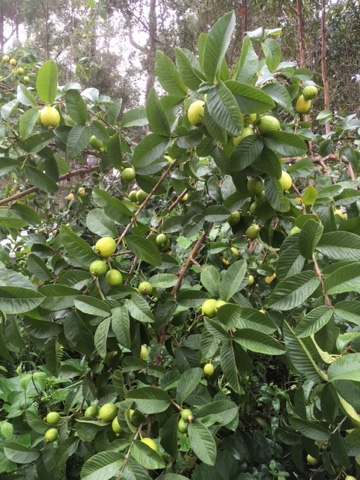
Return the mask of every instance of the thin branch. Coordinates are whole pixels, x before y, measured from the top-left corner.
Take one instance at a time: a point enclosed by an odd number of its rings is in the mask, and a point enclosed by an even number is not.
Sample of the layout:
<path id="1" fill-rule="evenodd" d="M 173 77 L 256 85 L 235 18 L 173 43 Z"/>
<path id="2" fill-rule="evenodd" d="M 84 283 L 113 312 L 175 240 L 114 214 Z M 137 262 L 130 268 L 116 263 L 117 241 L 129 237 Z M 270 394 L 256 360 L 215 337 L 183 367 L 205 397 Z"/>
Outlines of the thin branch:
<path id="1" fill-rule="evenodd" d="M 312 256 L 313 258 L 314 266 L 315 270 L 320 282 L 324 299 L 326 304 L 331 308 L 333 308 L 331 301 L 326 292 L 324 283 L 322 273 L 318 265 L 315 254 L 314 252 Z"/>
<path id="2" fill-rule="evenodd" d="M 353 170 L 352 166 L 350 162 L 345 155 L 342 155 L 341 157 L 341 161 L 345 164 L 346 164 L 347 169 L 351 180 L 354 181 L 356 180 L 356 177 Z"/>
<path id="3" fill-rule="evenodd" d="M 19 193 L 1 200 L 0 201 L 0 206 L 4 205 L 19 199 L 32 193 L 36 192 L 40 190 L 38 187 L 33 186 Z M 70 179 L 72 177 L 89 173 L 99 168 L 97 165 L 92 167 L 87 167 L 72 171 L 66 174 L 60 175 L 58 182 Z"/>
<path id="4" fill-rule="evenodd" d="M 189 190 L 185 189 L 177 198 L 173 203 L 167 210 L 169 214 L 178 204 L 187 192 Z M 131 274 L 133 273 L 136 267 L 138 261 L 138 257 L 134 257 L 134 258 L 128 273 Z M 152 236 L 155 235 L 155 232 L 151 232 L 146 236 L 146 240 L 147 239 Z M 158 227 L 159 228 L 161 227 L 164 221 L 164 216 L 160 221 Z M 130 282 L 130 278 L 125 281 L 125 284 L 128 284 Z"/>
<path id="5" fill-rule="evenodd" d="M 195 245 L 189 256 L 180 271 L 178 275 L 179 279 L 175 286 L 173 288 L 171 293 L 175 296 L 181 286 L 183 279 L 188 268 L 197 255 L 207 237 L 207 233 L 208 232 L 204 231 L 195 244 Z"/>
<path id="6" fill-rule="evenodd" d="M 148 195 L 144 201 L 139 207 L 122 233 L 118 239 L 117 244 L 118 245 L 120 244 L 125 237 L 128 232 L 137 220 L 142 210 L 144 209 L 154 193 L 164 180 L 167 176 L 169 172 L 173 169 L 176 164 L 177 160 L 175 159 L 164 172 L 154 187 L 153 187 Z"/>
<path id="7" fill-rule="evenodd" d="M 139 44 L 135 41 L 133 37 L 132 32 L 131 26 L 129 26 L 128 30 L 128 34 L 130 43 L 133 47 L 137 49 L 143 53 L 148 54 L 149 52 L 147 48 Z"/>

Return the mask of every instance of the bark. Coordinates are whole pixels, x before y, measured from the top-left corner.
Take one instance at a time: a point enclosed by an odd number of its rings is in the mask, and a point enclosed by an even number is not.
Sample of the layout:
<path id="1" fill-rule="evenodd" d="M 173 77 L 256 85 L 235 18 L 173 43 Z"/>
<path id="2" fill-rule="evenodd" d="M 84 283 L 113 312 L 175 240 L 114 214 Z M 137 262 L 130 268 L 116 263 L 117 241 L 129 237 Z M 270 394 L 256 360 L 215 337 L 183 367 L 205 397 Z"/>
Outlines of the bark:
<path id="1" fill-rule="evenodd" d="M 148 52 L 148 72 L 146 90 L 146 98 L 154 85 L 155 81 L 155 60 L 156 48 L 157 26 L 156 4 L 156 0 L 150 0 L 149 17 L 149 29 Z"/>
<path id="2" fill-rule="evenodd" d="M 326 72 L 326 0 L 321 0 L 321 70 L 322 78 L 324 89 L 324 110 L 330 110 L 329 90 L 329 86 L 327 77 Z M 326 134 L 330 133 L 330 123 L 326 121 L 325 126 L 325 130 Z"/>
<path id="3" fill-rule="evenodd" d="M 4 49 L 4 20 L 3 5 L 0 5 L 0 48 L 2 52 Z"/>
<path id="4" fill-rule="evenodd" d="M 305 67 L 306 63 L 305 46 L 305 40 L 303 24 L 302 7 L 302 0 L 296 0 L 297 18 L 298 29 L 299 49 L 299 53 L 300 61 L 299 59 L 300 66 L 301 68 Z"/>
<path id="5" fill-rule="evenodd" d="M 247 26 L 248 22 L 248 17 L 247 0 L 242 0 L 241 10 L 241 39 L 243 40 L 246 35 L 246 32 L 248 28 Z"/>

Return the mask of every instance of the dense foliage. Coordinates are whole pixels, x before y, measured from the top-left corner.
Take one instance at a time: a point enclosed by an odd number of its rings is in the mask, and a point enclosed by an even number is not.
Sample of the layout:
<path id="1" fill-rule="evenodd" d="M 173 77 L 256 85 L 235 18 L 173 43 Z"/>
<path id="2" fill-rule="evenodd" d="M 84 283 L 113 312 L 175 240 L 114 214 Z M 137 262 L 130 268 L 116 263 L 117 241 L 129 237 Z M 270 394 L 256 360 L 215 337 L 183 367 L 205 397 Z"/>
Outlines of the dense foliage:
<path id="1" fill-rule="evenodd" d="M 220 19 L 208 33 L 199 35 L 197 57 L 184 47 L 175 49 L 176 65 L 160 51 L 156 55 L 156 74 L 164 94 L 151 90 L 144 107 L 121 114 L 121 102 L 72 82 L 59 87 L 57 63 L 48 60 L 33 71 L 34 60 L 16 65 L 5 57 L 2 70 L 0 170 L 5 193 L 0 201 L 0 310 L 1 400 L 0 467 L 1 479 L 116 479 L 203 480 L 207 479 L 338 478 L 356 474 L 360 451 L 360 364 L 359 267 L 360 255 L 359 180 L 359 120 L 353 116 L 332 119 L 331 135 L 322 136 L 322 124 L 330 118 L 330 112 L 321 112 L 312 124 L 302 121 L 318 91 L 310 71 L 282 59 L 277 30 L 256 30 L 244 39 L 239 60 L 230 66 L 224 61 L 235 27 L 235 16 L 231 12 Z"/>

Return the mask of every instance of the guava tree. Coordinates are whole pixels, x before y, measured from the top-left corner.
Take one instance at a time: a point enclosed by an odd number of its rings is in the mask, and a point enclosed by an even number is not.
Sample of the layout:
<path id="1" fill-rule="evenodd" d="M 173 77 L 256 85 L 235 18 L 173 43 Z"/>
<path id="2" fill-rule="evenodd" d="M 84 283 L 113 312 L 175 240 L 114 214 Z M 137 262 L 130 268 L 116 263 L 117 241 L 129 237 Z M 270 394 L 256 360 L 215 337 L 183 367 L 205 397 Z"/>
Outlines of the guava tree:
<path id="1" fill-rule="evenodd" d="M 4 191 L 0 204 L 0 309 L 1 400 L 0 469 L 1 479 L 150 479 L 177 480 L 303 478 L 355 478 L 360 457 L 360 330 L 359 299 L 360 233 L 358 175 L 359 166 L 358 133 L 360 122 L 353 116 L 332 120 L 330 112 L 321 112 L 312 125 L 302 120 L 318 90 L 308 69 L 298 69 L 294 62 L 282 61 L 277 30 L 251 32 L 244 40 L 239 61 L 229 66 L 225 60 L 235 26 L 235 15 L 229 12 L 198 40 L 198 55 L 177 47 L 175 64 L 161 52 L 156 53 L 156 74 L 164 94 L 151 90 L 144 109 L 131 110 L 120 116 L 121 100 L 113 100 L 92 88 L 84 90 L 75 81 L 59 87 L 56 63 L 48 61 L 36 69 L 23 58 L 4 58 L 2 73 L 0 168 Z M 332 121 L 333 131 L 325 137 L 321 135 L 323 122 Z"/>

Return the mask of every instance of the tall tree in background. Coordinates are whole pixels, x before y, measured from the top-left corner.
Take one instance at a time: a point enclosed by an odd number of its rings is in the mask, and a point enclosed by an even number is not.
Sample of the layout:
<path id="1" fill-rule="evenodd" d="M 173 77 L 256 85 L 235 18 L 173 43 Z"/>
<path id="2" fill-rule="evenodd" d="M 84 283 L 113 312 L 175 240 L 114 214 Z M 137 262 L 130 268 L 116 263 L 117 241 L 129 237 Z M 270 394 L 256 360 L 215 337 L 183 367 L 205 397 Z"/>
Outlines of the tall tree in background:
<path id="1" fill-rule="evenodd" d="M 321 10 L 322 0 L 293 0 L 285 2 L 281 0 L 255 0 L 251 2 L 244 0 L 203 1 L 177 0 L 105 0 L 90 2 L 86 0 L 38 0 L 35 9 L 33 0 L 1 0 L 0 5 L 0 41 L 3 50 L 9 37 L 16 38 L 17 32 L 26 32 L 27 45 L 35 50 L 43 59 L 53 58 L 60 62 L 62 78 L 67 81 L 73 79 L 74 69 L 84 81 L 113 96 L 121 96 L 126 104 L 142 103 L 145 96 L 154 83 L 155 52 L 159 49 L 173 59 L 174 47 L 180 45 L 195 53 L 199 34 L 205 31 L 222 15 L 231 10 L 235 12 L 238 20 L 227 59 L 229 66 L 239 53 L 240 42 L 246 31 L 252 31 L 261 26 L 266 28 L 282 27 L 281 43 L 284 58 L 294 61 L 315 71 L 314 80 L 322 86 L 327 78 L 330 92 L 328 99 L 330 107 L 339 112 L 348 112 L 354 104 L 360 104 L 360 93 L 356 79 L 360 69 L 358 52 L 360 48 L 360 10 L 357 0 L 324 1 L 327 13 L 321 30 Z M 327 63 L 325 74 L 321 70 L 321 57 L 319 47 L 322 32 L 326 33 L 327 43 L 326 53 Z M 322 109 L 322 95 L 317 102 L 317 109 Z M 133 84 L 128 81 L 131 75 Z"/>
<path id="2" fill-rule="evenodd" d="M 19 0 L 2 0 L 0 3 L 0 48 L 3 49 L 6 42 L 10 40 L 15 34 L 18 39 L 19 27 Z M 7 26 L 8 28 L 8 32 L 5 32 Z"/>

